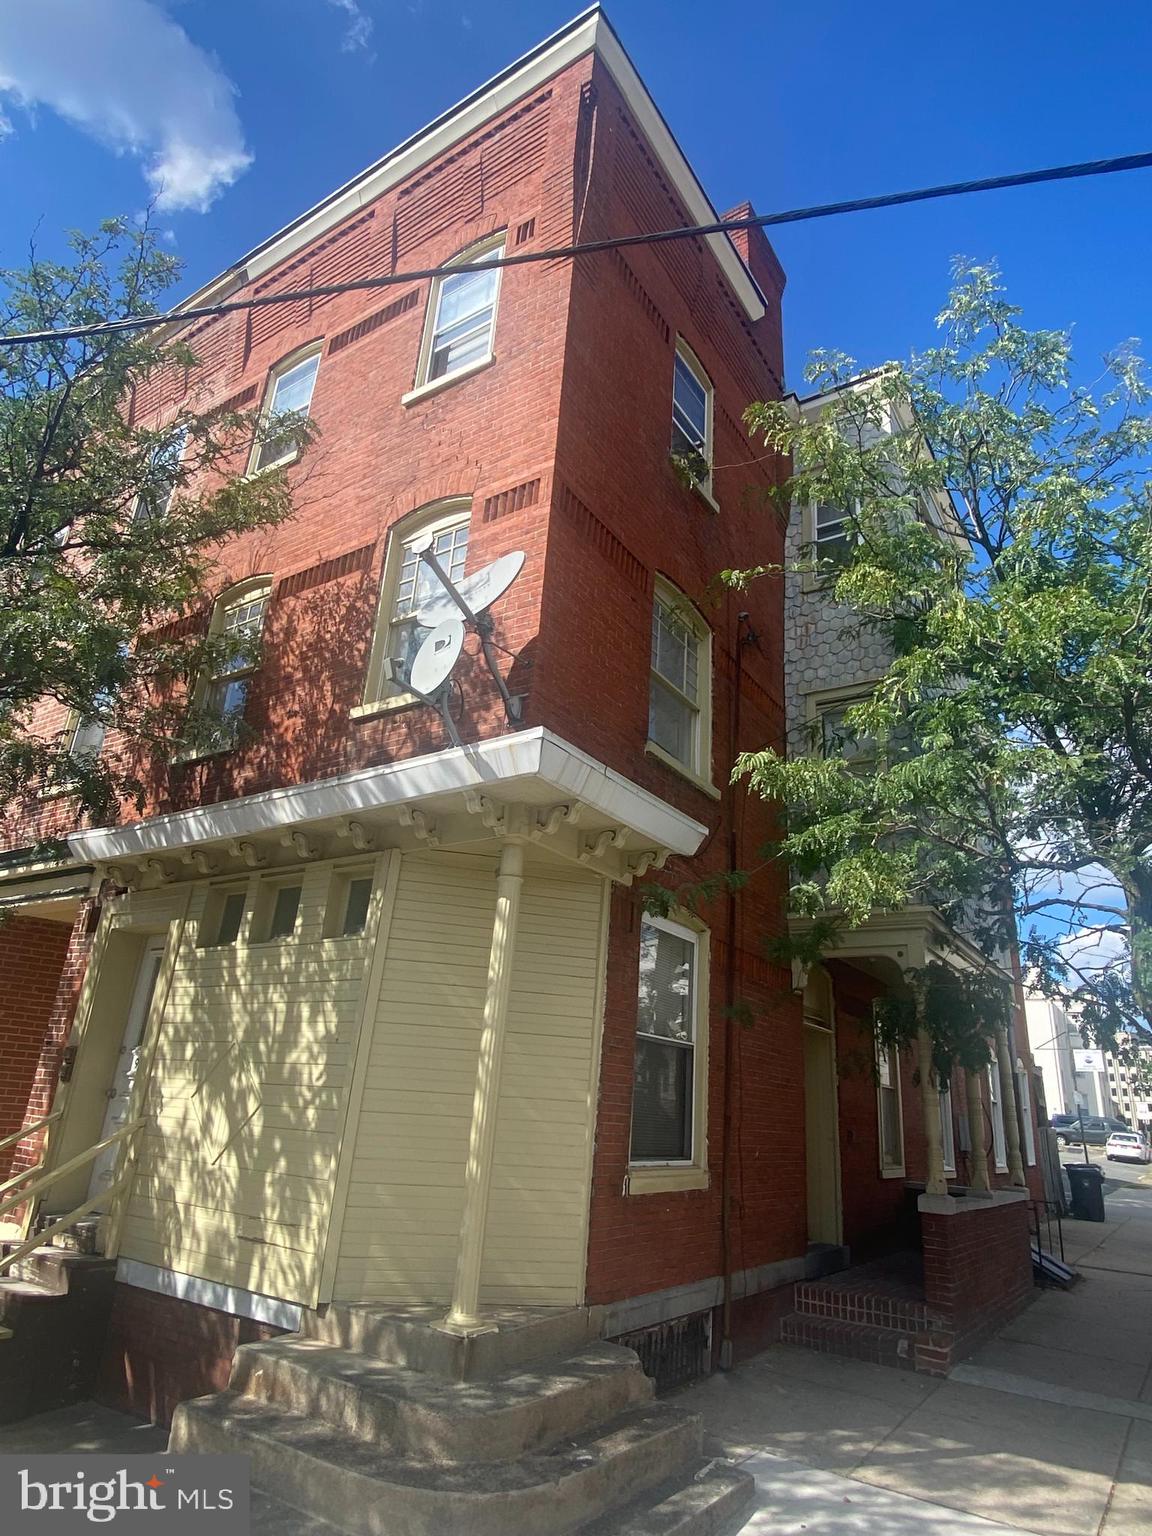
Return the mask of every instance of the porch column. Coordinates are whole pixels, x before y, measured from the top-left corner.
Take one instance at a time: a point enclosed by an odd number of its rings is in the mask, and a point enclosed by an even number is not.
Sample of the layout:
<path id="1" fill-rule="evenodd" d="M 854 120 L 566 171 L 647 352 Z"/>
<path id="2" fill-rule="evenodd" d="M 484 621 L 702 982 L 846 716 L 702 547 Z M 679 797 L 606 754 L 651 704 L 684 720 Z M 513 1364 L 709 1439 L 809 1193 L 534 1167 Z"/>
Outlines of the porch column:
<path id="1" fill-rule="evenodd" d="M 943 1163 L 941 1107 L 937 1080 L 933 1062 L 932 1041 L 926 1029 L 921 1028 L 917 1035 L 918 1066 L 926 1147 L 926 1162 L 927 1170 L 926 1193 L 930 1195 L 946 1195 L 949 1190 Z"/>
<path id="2" fill-rule="evenodd" d="M 1008 1173 L 1011 1183 L 1026 1188 L 1021 1149 L 1021 1134 L 1016 1108 L 1015 1082 L 1006 1029 L 1001 1027 L 996 1030 L 996 1053 L 1007 1150 Z"/>
<path id="3" fill-rule="evenodd" d="M 479 1312 L 480 1279 L 488 1211 L 503 1055 L 523 876 L 524 854 L 520 843 L 507 843 L 501 851 L 496 884 L 496 902 L 474 1098 L 458 1259 L 451 1309 L 440 1326 L 453 1333 L 470 1334 L 493 1331 L 495 1325 L 482 1319 Z"/>
<path id="4" fill-rule="evenodd" d="M 970 1159 L 971 1168 L 970 1189 L 979 1192 L 989 1192 L 990 1186 L 985 1138 L 985 1126 L 982 1091 L 982 1074 L 966 1069 L 965 1080 L 967 1114 L 971 1146 Z"/>

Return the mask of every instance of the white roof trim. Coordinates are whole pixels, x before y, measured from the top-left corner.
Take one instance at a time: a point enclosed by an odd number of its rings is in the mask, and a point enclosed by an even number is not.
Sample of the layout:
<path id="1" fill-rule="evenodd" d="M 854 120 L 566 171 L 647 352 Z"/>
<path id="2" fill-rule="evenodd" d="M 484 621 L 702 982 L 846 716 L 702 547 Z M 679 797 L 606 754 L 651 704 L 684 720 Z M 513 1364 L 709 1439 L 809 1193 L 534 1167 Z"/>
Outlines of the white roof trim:
<path id="1" fill-rule="evenodd" d="M 613 77 L 694 223 L 714 222 L 719 217 L 604 14 L 597 7 L 572 22 L 483 87 L 242 258 L 240 262 L 193 294 L 181 308 L 211 302 L 215 290 L 233 275 L 238 285 L 255 281 L 345 219 L 591 50 L 596 51 Z M 765 313 L 764 298 L 727 233 L 705 237 L 750 320 L 759 320 Z"/>
<path id="2" fill-rule="evenodd" d="M 78 832 L 67 838 L 73 854 L 96 863 L 113 862 L 371 812 L 471 790 L 515 800 L 517 786 L 533 780 L 560 798 L 573 798 L 620 825 L 636 831 L 646 842 L 679 855 L 693 855 L 707 834 L 707 828 L 543 728 L 538 728 L 322 780 L 147 819 L 122 827 Z"/>

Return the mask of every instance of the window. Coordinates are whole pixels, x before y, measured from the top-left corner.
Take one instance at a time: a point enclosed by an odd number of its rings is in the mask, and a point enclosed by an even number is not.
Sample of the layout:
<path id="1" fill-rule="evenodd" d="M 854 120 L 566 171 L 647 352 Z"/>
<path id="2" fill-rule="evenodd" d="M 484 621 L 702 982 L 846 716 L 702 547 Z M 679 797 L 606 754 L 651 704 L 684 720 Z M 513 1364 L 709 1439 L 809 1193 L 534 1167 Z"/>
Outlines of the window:
<path id="1" fill-rule="evenodd" d="M 671 450 L 673 455 L 686 461 L 697 483 L 704 492 L 710 495 L 712 474 L 713 404 L 712 386 L 698 360 L 688 347 L 681 341 L 677 345 L 674 363 Z"/>
<path id="2" fill-rule="evenodd" d="M 953 1109 L 951 1084 L 947 1083 L 940 1090 L 939 1096 L 941 1123 L 941 1147 L 943 1168 L 946 1173 L 955 1174 L 956 1170 L 955 1145 L 955 1130 L 953 1118 Z"/>
<path id="3" fill-rule="evenodd" d="M 1000 1096 L 999 1072 L 995 1062 L 986 1070 L 989 1089 L 995 1170 L 999 1172 L 1007 1172 L 1006 1135 L 1004 1117 L 1004 1109 Z"/>
<path id="4" fill-rule="evenodd" d="M 494 330 L 500 283 L 500 269 L 474 270 L 472 265 L 479 261 L 497 259 L 504 254 L 503 236 L 452 262 L 444 275 L 435 279 L 431 291 L 428 317 L 416 379 L 416 388 L 480 367 L 492 358 Z"/>
<path id="5" fill-rule="evenodd" d="M 637 1026 L 631 1133 L 631 1162 L 692 1162 L 696 1131 L 697 1066 L 698 954 L 700 936 L 693 930 L 664 919 L 646 918 L 641 922 Z"/>
<path id="6" fill-rule="evenodd" d="M 324 912 L 323 937 L 327 939 L 357 937 L 363 934 L 367 927 L 374 882 L 372 867 L 361 865 L 350 869 L 337 867 L 332 873 Z"/>
<path id="7" fill-rule="evenodd" d="M 247 894 L 246 887 L 227 889 L 214 889 L 209 892 L 199 932 L 198 942 L 200 946 L 230 946 L 236 943 L 240 933 L 246 908 Z"/>
<path id="8" fill-rule="evenodd" d="M 436 559 L 454 582 L 463 575 L 468 552 L 470 501 L 462 498 L 445 503 L 399 525 L 390 536 L 381 587 L 379 616 L 365 690 L 365 705 L 386 699 L 406 700 L 404 689 L 412 659 L 429 630 L 418 622 L 419 608 L 442 591 L 441 584 L 411 546 L 430 534 Z"/>
<path id="9" fill-rule="evenodd" d="M 843 508 L 823 503 L 816 503 L 812 510 L 812 541 L 815 546 L 814 554 L 818 558 L 843 559 L 850 547 L 851 529 L 849 513 Z"/>
<path id="10" fill-rule="evenodd" d="M 253 923 L 253 938 L 259 942 L 266 942 L 290 938 L 295 930 L 301 902 L 302 882 L 298 879 L 284 882 L 268 881 L 262 883 L 259 888 Z"/>
<path id="11" fill-rule="evenodd" d="M 195 698 L 190 747 L 192 756 L 232 750 L 238 742 L 252 679 L 260 662 L 260 644 L 270 588 L 267 578 L 260 578 L 234 587 L 217 602 L 210 633 L 228 643 L 225 652 L 214 664 L 214 669 L 202 681 Z"/>
<path id="12" fill-rule="evenodd" d="M 249 472 L 255 473 L 293 461 L 298 449 L 283 433 L 274 430 L 278 418 L 284 427 L 309 415 L 320 357 L 319 348 L 303 356 L 287 360 L 275 368 L 270 377 Z"/>
<path id="13" fill-rule="evenodd" d="M 347 883 L 347 891 L 341 933 L 345 936 L 361 935 L 365 930 L 373 883 L 372 876 L 363 876 L 350 879 Z"/>
<path id="14" fill-rule="evenodd" d="M 99 719 L 88 719 L 78 714 L 74 714 L 69 724 L 70 736 L 67 752 L 71 758 L 96 758 L 102 749 L 106 733 L 106 726 Z"/>
<path id="15" fill-rule="evenodd" d="M 855 772 L 863 772 L 876 765 L 877 751 L 875 739 L 859 732 L 847 723 L 846 716 L 853 707 L 864 702 L 862 697 L 839 704 L 833 704 L 821 710 L 819 716 L 821 753 L 826 758 L 840 758 Z"/>
<path id="16" fill-rule="evenodd" d="M 705 778 L 710 772 L 710 632 L 681 596 L 672 589 L 658 585 L 653 606 L 648 737 L 650 746 L 694 777 Z"/>
<path id="17" fill-rule="evenodd" d="M 1022 1060 L 1017 1058 L 1016 1073 L 1018 1087 L 1021 1123 L 1026 1161 L 1028 1166 L 1036 1166 L 1036 1143 L 1032 1115 L 1029 1077 Z"/>
<path id="18" fill-rule="evenodd" d="M 878 1044 L 877 1054 L 878 1092 L 879 1143 L 881 1171 L 884 1177 L 904 1176 L 904 1159 L 899 1051 L 895 1046 Z"/>
<path id="19" fill-rule="evenodd" d="M 167 441 L 154 447 L 150 456 L 150 468 L 157 481 L 137 497 L 132 520 L 138 522 L 160 519 L 166 514 L 175 491 L 179 468 L 187 444 L 188 426 L 181 423 Z"/>

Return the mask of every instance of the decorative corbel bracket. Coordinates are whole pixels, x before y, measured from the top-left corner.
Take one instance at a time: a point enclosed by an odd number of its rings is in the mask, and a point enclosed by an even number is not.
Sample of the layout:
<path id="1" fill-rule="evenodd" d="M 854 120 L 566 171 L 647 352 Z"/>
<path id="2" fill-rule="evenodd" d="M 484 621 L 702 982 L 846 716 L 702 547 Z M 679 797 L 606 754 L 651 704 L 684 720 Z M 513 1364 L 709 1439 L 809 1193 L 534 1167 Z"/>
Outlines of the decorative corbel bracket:
<path id="1" fill-rule="evenodd" d="M 233 857 L 241 859 L 247 868 L 255 868 L 263 866 L 267 862 L 266 857 L 250 841 L 232 839 L 227 845 L 229 854 Z"/>
<path id="2" fill-rule="evenodd" d="M 209 857 L 205 850 L 197 848 L 185 849 L 181 856 L 183 864 L 190 865 L 201 875 L 209 875 L 215 873 L 218 867 L 217 863 Z"/>
<path id="3" fill-rule="evenodd" d="M 626 860 L 626 867 L 629 874 L 636 878 L 642 878 L 650 869 L 659 870 L 663 869 L 670 855 L 670 849 L 648 849 L 641 851 Z"/>
<path id="4" fill-rule="evenodd" d="M 374 849 L 374 835 L 359 821 L 343 817 L 337 824 L 337 836 L 349 839 L 354 849 L 358 851 L 368 851 Z"/>
<path id="5" fill-rule="evenodd" d="M 506 810 L 488 798 L 472 790 L 465 790 L 464 801 L 469 814 L 480 816 L 484 826 L 496 831 L 498 835 L 503 834 L 507 826 Z"/>
<path id="6" fill-rule="evenodd" d="M 399 820 L 402 825 L 411 827 L 415 836 L 433 849 L 439 846 L 439 839 L 436 822 L 419 809 L 404 805 L 399 808 Z"/>
<path id="7" fill-rule="evenodd" d="M 582 803 L 574 802 L 552 807 L 536 818 L 535 823 L 529 834 L 532 840 L 539 841 L 544 837 L 555 835 L 562 825 L 574 825 L 579 821 L 583 808 Z"/>
<path id="8" fill-rule="evenodd" d="M 282 846 L 292 849 L 300 859 L 305 860 L 316 858 L 320 851 L 318 844 L 304 833 L 299 831 L 290 831 L 282 835 L 280 841 Z"/>
<path id="9" fill-rule="evenodd" d="M 152 857 L 144 860 L 139 867 L 141 874 L 151 874 L 156 876 L 158 883 L 167 884 L 174 882 L 176 878 L 175 872 L 170 869 L 161 859 Z"/>
<path id="10" fill-rule="evenodd" d="M 579 863 L 589 863 L 601 859 L 610 848 L 619 849 L 623 847 L 629 834 L 627 829 L 605 829 L 582 840 L 582 845 L 577 857 Z"/>

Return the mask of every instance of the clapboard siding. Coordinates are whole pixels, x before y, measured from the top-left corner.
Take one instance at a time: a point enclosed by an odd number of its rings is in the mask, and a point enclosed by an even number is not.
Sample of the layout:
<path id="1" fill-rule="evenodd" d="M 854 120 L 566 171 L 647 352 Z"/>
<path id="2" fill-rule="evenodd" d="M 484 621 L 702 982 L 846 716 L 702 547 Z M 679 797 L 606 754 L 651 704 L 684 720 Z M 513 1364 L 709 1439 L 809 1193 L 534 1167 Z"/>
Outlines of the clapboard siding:
<path id="1" fill-rule="evenodd" d="M 334 1293 L 339 1300 L 448 1301 L 454 1276 L 495 898 L 495 859 L 420 853 L 402 861 L 356 1139 Z M 483 1303 L 573 1304 L 581 1300 L 600 972 L 602 885 L 594 876 L 530 863 L 524 881 L 511 994 L 482 1290 Z"/>

